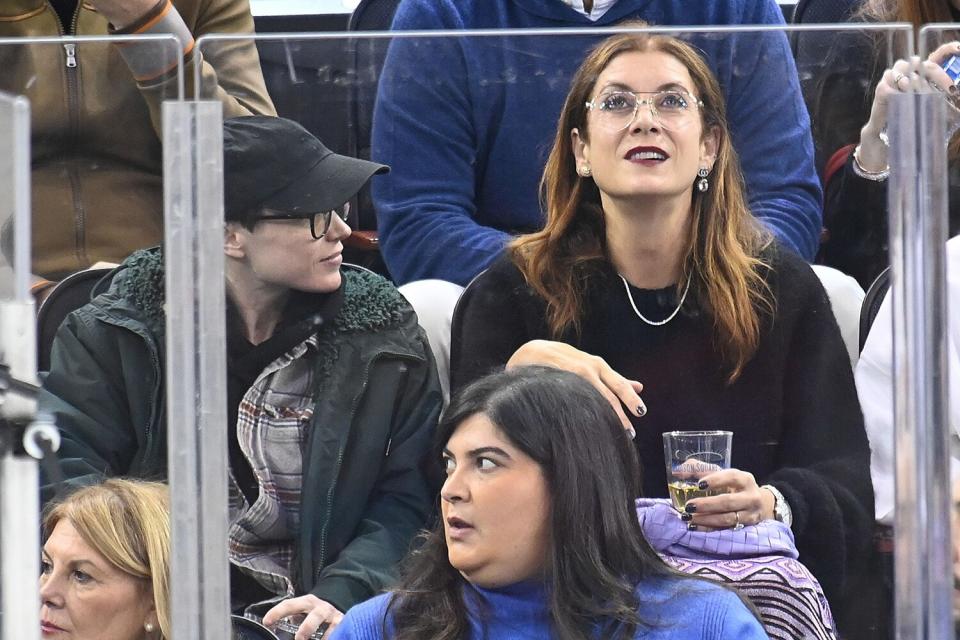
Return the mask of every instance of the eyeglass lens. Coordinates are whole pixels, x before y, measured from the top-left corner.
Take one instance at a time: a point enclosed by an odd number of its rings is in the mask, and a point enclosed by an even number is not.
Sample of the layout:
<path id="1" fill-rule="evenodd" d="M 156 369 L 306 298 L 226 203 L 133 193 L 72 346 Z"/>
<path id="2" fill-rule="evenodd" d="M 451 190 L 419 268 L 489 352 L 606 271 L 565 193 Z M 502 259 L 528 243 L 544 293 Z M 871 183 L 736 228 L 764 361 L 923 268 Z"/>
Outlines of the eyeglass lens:
<path id="1" fill-rule="evenodd" d="M 696 102 L 691 96 L 679 91 L 644 92 L 610 91 L 599 95 L 590 105 L 592 110 L 596 111 L 599 122 L 608 128 L 618 131 L 626 128 L 636 120 L 641 105 L 647 105 L 653 118 L 663 127 L 675 130 L 686 126 L 691 122 Z"/>
<path id="2" fill-rule="evenodd" d="M 311 234 L 315 239 L 319 239 L 325 236 L 328 231 L 332 221 L 332 217 L 334 213 L 344 222 L 348 222 L 350 211 L 350 203 L 346 202 L 340 207 L 334 210 L 315 214 L 311 220 Z"/>

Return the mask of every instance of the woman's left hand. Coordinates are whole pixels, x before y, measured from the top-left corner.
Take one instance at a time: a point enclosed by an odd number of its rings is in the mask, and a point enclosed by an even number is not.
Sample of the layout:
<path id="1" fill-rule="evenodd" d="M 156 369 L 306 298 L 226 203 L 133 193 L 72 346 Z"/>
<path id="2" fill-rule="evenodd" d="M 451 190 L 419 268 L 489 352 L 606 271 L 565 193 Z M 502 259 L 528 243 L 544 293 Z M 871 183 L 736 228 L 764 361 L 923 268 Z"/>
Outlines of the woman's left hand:
<path id="1" fill-rule="evenodd" d="M 707 483 L 708 490 L 726 491 L 720 495 L 692 499 L 686 503 L 686 512 L 684 519 L 699 531 L 708 531 L 733 528 L 739 525 L 754 525 L 764 520 L 774 518 L 775 498 L 771 492 L 760 488 L 751 473 L 735 469 L 726 469 L 706 475 L 700 480 Z"/>
<path id="2" fill-rule="evenodd" d="M 295 640 L 308 640 L 323 624 L 328 625 L 324 637 L 330 637 L 334 628 L 343 620 L 343 614 L 336 607 L 312 594 L 283 600 L 268 611 L 263 618 L 263 624 L 268 627 L 275 626 L 281 619 L 300 614 L 305 616 L 296 633 Z"/>

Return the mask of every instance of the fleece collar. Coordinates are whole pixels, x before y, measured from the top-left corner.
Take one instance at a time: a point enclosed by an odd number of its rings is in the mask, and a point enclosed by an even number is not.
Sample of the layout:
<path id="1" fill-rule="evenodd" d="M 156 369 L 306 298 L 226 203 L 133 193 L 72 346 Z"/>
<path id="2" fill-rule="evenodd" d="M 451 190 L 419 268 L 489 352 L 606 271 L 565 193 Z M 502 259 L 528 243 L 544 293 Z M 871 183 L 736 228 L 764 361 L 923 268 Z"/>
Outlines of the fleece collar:
<path id="1" fill-rule="evenodd" d="M 405 302 L 392 284 L 382 277 L 361 268 L 348 266 L 343 269 L 343 303 L 340 311 L 329 326 L 332 333 L 342 333 L 375 330 L 399 324 L 402 320 Z M 139 311 L 147 322 L 159 328 L 164 325 L 164 268 L 162 251 L 158 248 L 136 251 L 123 264 L 114 280 L 113 288 L 118 297 L 127 301 Z"/>

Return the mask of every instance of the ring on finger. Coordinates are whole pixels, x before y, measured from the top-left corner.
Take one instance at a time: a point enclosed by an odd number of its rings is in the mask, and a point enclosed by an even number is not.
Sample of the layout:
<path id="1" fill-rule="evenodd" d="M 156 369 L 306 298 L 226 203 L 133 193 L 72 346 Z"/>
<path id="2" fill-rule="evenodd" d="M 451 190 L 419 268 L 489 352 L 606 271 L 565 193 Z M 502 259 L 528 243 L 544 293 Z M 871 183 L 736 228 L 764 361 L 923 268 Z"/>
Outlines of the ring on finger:
<path id="1" fill-rule="evenodd" d="M 897 72 L 894 77 L 894 85 L 898 90 L 900 81 L 904 79 L 905 75 L 901 72 Z"/>
<path id="2" fill-rule="evenodd" d="M 740 530 L 744 528 L 744 524 L 740 521 L 739 511 L 735 511 L 735 514 L 736 522 L 733 528 L 733 530 Z"/>

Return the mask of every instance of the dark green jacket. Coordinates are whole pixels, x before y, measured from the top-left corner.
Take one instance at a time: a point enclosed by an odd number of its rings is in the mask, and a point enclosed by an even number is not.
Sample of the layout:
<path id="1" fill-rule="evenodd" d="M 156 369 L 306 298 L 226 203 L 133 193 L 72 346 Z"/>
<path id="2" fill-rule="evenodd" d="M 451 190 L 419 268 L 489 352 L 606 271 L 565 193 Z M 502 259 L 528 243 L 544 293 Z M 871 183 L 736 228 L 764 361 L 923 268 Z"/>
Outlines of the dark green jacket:
<path id="1" fill-rule="evenodd" d="M 423 456 L 428 450 L 441 406 L 441 393 L 430 348 L 411 308 L 387 280 L 366 271 L 344 267 L 344 302 L 335 320 L 319 330 L 320 352 L 314 413 L 305 446 L 303 500 L 297 564 L 293 581 L 299 593 L 310 592 L 344 610 L 388 587 L 415 533 L 426 525 L 436 498 L 422 469 Z M 163 261 L 158 249 L 136 252 L 116 271 L 108 291 L 68 317 L 54 341 L 50 372 L 44 380 L 41 408 L 54 413 L 64 438 L 59 453 L 67 480 L 82 483 L 104 476 L 165 477 L 167 455 L 164 375 Z"/>

